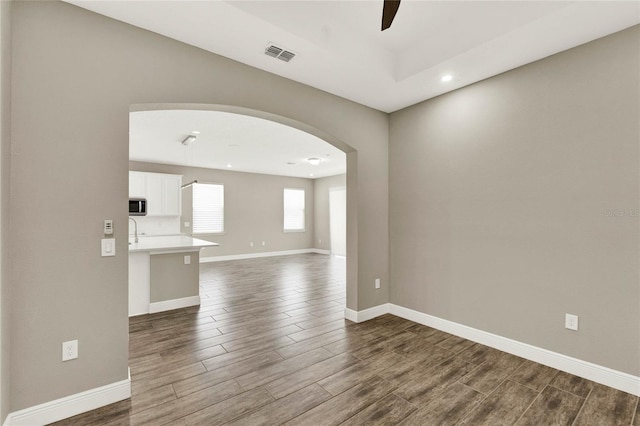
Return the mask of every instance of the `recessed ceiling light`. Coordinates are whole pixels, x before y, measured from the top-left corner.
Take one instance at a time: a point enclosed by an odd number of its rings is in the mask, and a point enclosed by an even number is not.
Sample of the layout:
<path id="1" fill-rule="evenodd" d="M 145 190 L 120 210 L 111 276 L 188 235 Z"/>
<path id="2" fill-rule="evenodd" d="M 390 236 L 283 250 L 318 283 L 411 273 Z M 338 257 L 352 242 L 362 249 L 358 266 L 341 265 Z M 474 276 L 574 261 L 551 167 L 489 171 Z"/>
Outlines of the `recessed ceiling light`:
<path id="1" fill-rule="evenodd" d="M 452 75 L 448 74 L 441 77 L 441 79 L 442 82 L 448 82 L 452 80 L 453 79 Z"/>
<path id="2" fill-rule="evenodd" d="M 227 164 L 226 167 L 228 168 L 232 168 L 232 165 L 231 164 Z"/>
<path id="3" fill-rule="evenodd" d="M 193 131 L 192 132 L 192 133 L 198 135 L 196 134 L 200 134 L 200 131 L 195 130 Z"/>
<path id="4" fill-rule="evenodd" d="M 321 161 L 321 159 L 319 158 L 309 158 L 307 161 L 312 165 L 319 165 Z"/>
<path id="5" fill-rule="evenodd" d="M 315 175 L 312 173 L 310 173 L 309 176 L 312 177 Z"/>

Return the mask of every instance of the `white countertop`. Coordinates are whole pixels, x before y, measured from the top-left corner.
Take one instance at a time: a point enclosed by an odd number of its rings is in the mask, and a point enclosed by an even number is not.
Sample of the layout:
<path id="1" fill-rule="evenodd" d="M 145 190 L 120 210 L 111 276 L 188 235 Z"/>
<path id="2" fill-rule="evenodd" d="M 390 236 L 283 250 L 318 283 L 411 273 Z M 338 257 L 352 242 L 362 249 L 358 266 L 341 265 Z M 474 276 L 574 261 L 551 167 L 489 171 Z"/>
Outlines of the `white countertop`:
<path id="1" fill-rule="evenodd" d="M 159 252 L 197 251 L 204 247 L 210 247 L 217 246 L 220 244 L 190 237 L 186 235 L 165 235 L 161 236 L 139 236 L 139 242 L 135 244 L 130 236 L 129 252 L 148 252 L 152 253 Z"/>

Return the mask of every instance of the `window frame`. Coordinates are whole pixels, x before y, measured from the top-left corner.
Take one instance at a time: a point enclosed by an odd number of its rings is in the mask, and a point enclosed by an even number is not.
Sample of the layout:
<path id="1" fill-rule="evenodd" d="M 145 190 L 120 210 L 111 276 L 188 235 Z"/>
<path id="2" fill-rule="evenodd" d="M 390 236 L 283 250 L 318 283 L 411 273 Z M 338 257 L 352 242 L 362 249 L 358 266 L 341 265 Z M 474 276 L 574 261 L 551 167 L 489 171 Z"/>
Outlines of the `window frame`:
<path id="1" fill-rule="evenodd" d="M 201 236 L 210 235 L 223 235 L 225 232 L 225 186 L 223 183 L 213 182 L 199 182 L 193 184 L 191 208 L 192 228 L 192 235 L 197 235 Z M 208 230 L 196 232 L 196 222 L 195 215 L 196 187 L 200 185 L 218 186 L 221 187 L 222 192 L 221 219 L 220 217 L 221 227 L 221 231 L 212 231 Z"/>
<path id="2" fill-rule="evenodd" d="M 306 190 L 303 188 L 299 188 L 285 187 L 282 192 L 283 196 L 283 232 L 288 233 L 295 233 L 306 232 Z M 302 228 L 287 228 L 287 211 L 292 209 L 287 209 L 286 202 L 287 198 L 285 194 L 287 191 L 291 191 L 302 192 Z"/>

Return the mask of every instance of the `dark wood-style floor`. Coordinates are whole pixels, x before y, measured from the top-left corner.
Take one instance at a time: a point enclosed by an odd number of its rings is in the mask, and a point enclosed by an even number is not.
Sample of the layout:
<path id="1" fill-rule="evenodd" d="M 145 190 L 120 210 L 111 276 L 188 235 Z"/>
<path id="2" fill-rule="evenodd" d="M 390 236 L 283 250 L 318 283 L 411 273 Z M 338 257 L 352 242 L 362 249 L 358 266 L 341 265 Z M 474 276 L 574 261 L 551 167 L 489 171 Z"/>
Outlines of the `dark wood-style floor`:
<path id="1" fill-rule="evenodd" d="M 345 259 L 313 254 L 204 264 L 201 268 L 201 307 L 130 318 L 130 362 L 133 398 L 58 423 L 66 425 L 221 425 L 339 425 L 399 424 L 408 425 L 640 425 L 639 398 L 389 314 L 358 325 L 343 319 L 345 292 Z"/>

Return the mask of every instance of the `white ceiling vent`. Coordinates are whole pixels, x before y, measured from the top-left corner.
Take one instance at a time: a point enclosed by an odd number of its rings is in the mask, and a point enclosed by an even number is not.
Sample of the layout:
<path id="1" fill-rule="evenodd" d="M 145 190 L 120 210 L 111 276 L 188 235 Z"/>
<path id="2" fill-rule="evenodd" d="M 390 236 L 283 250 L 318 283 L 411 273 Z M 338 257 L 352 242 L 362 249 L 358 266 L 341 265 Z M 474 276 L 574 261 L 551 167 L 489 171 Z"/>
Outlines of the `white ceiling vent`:
<path id="1" fill-rule="evenodd" d="M 290 52 L 272 44 L 270 44 L 265 50 L 265 54 L 272 57 L 279 59 L 285 62 L 289 62 L 294 56 L 295 58 L 295 53 Z"/>

